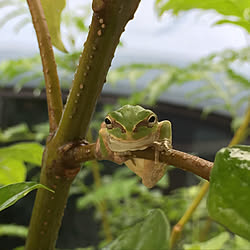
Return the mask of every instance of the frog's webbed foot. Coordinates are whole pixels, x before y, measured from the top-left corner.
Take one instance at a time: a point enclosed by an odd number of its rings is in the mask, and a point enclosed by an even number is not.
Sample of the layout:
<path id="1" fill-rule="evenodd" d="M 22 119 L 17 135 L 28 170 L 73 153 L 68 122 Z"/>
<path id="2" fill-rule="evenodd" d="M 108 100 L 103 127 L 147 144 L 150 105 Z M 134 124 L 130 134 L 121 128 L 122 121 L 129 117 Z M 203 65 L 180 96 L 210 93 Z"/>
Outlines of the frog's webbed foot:
<path id="1" fill-rule="evenodd" d="M 152 146 L 154 147 L 155 151 L 155 164 L 158 164 L 159 162 L 159 158 L 160 152 L 161 152 L 165 151 L 166 152 L 173 147 L 172 146 L 172 145 L 170 140 L 168 139 L 164 139 L 162 140 L 153 142 Z"/>

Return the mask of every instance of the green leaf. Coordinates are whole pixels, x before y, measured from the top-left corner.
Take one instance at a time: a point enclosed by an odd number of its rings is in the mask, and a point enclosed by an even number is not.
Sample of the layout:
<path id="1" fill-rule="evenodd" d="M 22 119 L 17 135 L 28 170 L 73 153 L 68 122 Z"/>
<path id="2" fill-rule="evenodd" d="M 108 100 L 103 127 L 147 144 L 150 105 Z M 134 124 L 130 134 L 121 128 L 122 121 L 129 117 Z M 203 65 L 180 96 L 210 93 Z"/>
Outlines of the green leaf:
<path id="1" fill-rule="evenodd" d="M 213 249 L 214 250 L 218 250 L 222 249 L 223 245 L 230 239 L 230 237 L 229 233 L 225 232 L 222 232 L 217 236 L 205 242 L 201 242 L 192 244 L 184 244 L 184 250 L 209 250 Z"/>
<path id="2" fill-rule="evenodd" d="M 5 185 L 17 182 L 21 182 L 25 181 L 26 177 L 26 167 L 24 162 L 30 163 L 34 165 L 40 165 L 42 160 L 43 147 L 37 143 L 19 143 L 14 145 L 6 147 L 0 149 L 0 185 Z"/>
<path id="3" fill-rule="evenodd" d="M 249 88 L 250 86 L 250 80 L 245 77 L 242 75 L 238 73 L 234 70 L 230 68 L 228 68 L 226 72 L 230 77 L 231 78 L 234 80 L 235 80 L 235 82 L 243 84 L 245 87 Z"/>
<path id="4" fill-rule="evenodd" d="M 160 10 L 160 14 L 161 14 L 166 11 L 171 10 L 172 10 L 174 14 L 178 14 L 181 11 L 186 11 L 192 9 L 214 10 L 221 14 L 225 15 L 236 16 L 242 16 L 245 8 L 249 7 L 249 1 L 247 0 L 240 0 L 242 1 L 234 0 L 209 0 L 205 1 L 197 0 L 157 0 L 156 2 L 156 6 L 161 9 Z"/>
<path id="5" fill-rule="evenodd" d="M 231 24 L 235 25 L 240 26 L 245 29 L 246 29 L 249 34 L 250 32 L 250 23 L 242 19 L 235 21 L 225 19 L 221 19 L 223 20 L 220 20 L 213 24 L 218 25 L 227 24 Z"/>
<path id="6" fill-rule="evenodd" d="M 169 249 L 169 236 L 170 226 L 168 221 L 163 211 L 159 209 L 156 209 L 151 211 L 144 221 L 142 221 L 136 224 L 123 232 L 117 239 L 112 242 L 107 246 L 102 249 L 105 250 L 126 250 L 130 249 L 143 250 L 150 249 L 165 250 Z"/>
<path id="7" fill-rule="evenodd" d="M 250 242 L 246 240 L 241 237 L 237 236 L 235 236 L 234 242 L 235 248 L 233 249 L 250 249 Z"/>
<path id="8" fill-rule="evenodd" d="M 14 248 L 14 250 L 25 250 L 24 246 L 19 246 L 21 247 Z"/>
<path id="9" fill-rule="evenodd" d="M 249 32 L 250 30 L 249 16 L 250 8 L 249 0 L 209 0 L 205 1 L 197 0 L 156 0 L 156 7 L 160 15 L 167 11 L 177 15 L 182 11 L 188 11 L 194 9 L 213 10 L 225 16 L 215 24 L 223 24 L 228 23 L 240 26 L 244 28 Z M 233 18 L 235 20 L 232 20 L 232 16 Z"/>
<path id="10" fill-rule="evenodd" d="M 20 199 L 27 195 L 30 192 L 35 189 L 39 188 L 43 188 L 48 190 L 52 192 L 54 192 L 54 191 L 41 184 L 39 184 L 35 182 L 22 182 L 20 183 L 16 183 L 4 186 L 0 188 L 0 211 L 1 211 L 7 208 L 15 203 Z"/>
<path id="11" fill-rule="evenodd" d="M 47 21 L 49 32 L 51 37 L 52 43 L 56 48 L 63 52 L 67 52 L 61 39 L 61 33 L 60 29 L 61 17 L 62 10 L 64 9 L 66 4 L 66 0 L 52 0 L 54 1 L 48 0 L 41 0 L 41 3 L 43 7 L 45 16 Z"/>
<path id="12" fill-rule="evenodd" d="M 41 123 L 34 126 L 32 128 L 34 131 L 36 135 L 36 140 L 40 141 L 44 139 L 48 136 L 49 132 L 49 123 L 47 122 L 43 123 Z"/>
<path id="13" fill-rule="evenodd" d="M 29 163 L 36 165 L 40 165 L 41 163 L 43 150 L 43 146 L 37 143 L 18 143 L 11 146 L 5 147 L 0 149 L 0 160 L 5 159 L 13 159 Z"/>
<path id="14" fill-rule="evenodd" d="M 250 146 L 236 146 L 234 147 L 221 149 L 216 155 L 214 166 L 211 172 L 210 181 L 210 188 L 207 203 L 209 213 L 212 218 L 226 227 L 231 231 L 249 240 L 250 240 L 250 195 L 249 197 L 250 189 Z"/>
<path id="15" fill-rule="evenodd" d="M 13 236 L 22 238 L 26 238 L 28 233 L 28 228 L 24 226 L 19 225 L 7 224 L 6 225 L 2 224 L 2 226 L 0 223 L 0 236 Z"/>
<path id="16" fill-rule="evenodd" d="M 0 162 L 0 185 L 7 185 L 12 183 L 21 182 L 25 181 L 26 177 L 26 167 L 23 163 L 22 161 L 16 161 L 18 160 L 7 158 L 9 159 L 1 159 Z"/>
<path id="17" fill-rule="evenodd" d="M 0 28 L 1 28 L 9 21 L 17 17 L 19 17 L 23 15 L 27 14 L 27 8 L 23 7 L 24 6 L 20 6 L 16 9 L 11 11 L 4 15 L 4 13 L 1 17 L 0 22 Z"/>

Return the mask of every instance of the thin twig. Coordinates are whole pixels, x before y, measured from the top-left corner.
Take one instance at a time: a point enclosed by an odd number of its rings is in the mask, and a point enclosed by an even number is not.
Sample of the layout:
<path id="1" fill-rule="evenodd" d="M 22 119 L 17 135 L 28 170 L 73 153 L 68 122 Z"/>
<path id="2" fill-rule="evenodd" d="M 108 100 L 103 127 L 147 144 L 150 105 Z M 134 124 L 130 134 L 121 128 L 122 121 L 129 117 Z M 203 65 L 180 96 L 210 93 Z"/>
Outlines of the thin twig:
<path id="1" fill-rule="evenodd" d="M 211 170 L 213 166 L 213 163 L 193 155 L 188 154 L 174 149 L 169 149 L 166 151 L 162 151 L 160 155 L 158 160 L 161 162 L 165 162 L 166 164 L 171 165 L 193 173 L 205 179 L 205 180 L 209 180 Z M 96 156 L 96 144 L 83 145 L 79 144 L 69 144 L 69 147 L 67 144 L 61 148 L 59 152 L 65 160 L 66 162 L 70 162 L 74 161 L 75 163 L 79 163 L 98 158 L 98 160 L 108 160 L 112 161 L 112 159 L 98 156 Z M 134 158 L 140 158 L 152 160 L 155 160 L 155 149 L 151 147 L 144 150 L 133 151 L 131 157 L 129 154 L 127 159 Z"/>
<path id="2" fill-rule="evenodd" d="M 209 182 L 205 182 L 200 189 L 195 199 L 189 207 L 185 212 L 181 219 L 178 222 L 173 228 L 171 233 L 170 242 L 170 248 L 171 250 L 179 238 L 184 226 L 190 218 L 196 209 L 207 192 L 209 187 Z"/>
<path id="3" fill-rule="evenodd" d="M 33 24 L 36 32 L 41 57 L 46 88 L 48 111 L 50 128 L 50 132 L 55 131 L 59 124 L 62 113 L 63 106 L 62 101 L 59 80 L 57 72 L 57 68 L 54 55 L 50 36 L 47 24 L 42 6 L 40 0 L 27 0 L 27 1 L 32 17 Z"/>
<path id="4" fill-rule="evenodd" d="M 243 123 L 241 125 L 236 132 L 234 136 L 229 144 L 229 146 L 232 146 L 238 144 L 243 140 L 244 136 L 249 128 L 250 120 L 250 104 L 247 111 L 247 113 L 245 115 Z"/>

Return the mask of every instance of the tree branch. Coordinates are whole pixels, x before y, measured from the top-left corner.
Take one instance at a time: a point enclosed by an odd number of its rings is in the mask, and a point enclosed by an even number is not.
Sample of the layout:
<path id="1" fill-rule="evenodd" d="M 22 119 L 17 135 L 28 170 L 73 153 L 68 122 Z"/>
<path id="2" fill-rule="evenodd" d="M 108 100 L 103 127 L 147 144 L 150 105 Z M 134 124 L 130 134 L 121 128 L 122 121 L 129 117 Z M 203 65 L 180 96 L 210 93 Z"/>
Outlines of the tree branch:
<path id="1" fill-rule="evenodd" d="M 57 148 L 70 141 L 78 140 L 85 137 L 92 115 L 94 111 L 96 102 L 101 91 L 116 48 L 118 44 L 120 37 L 128 21 L 132 19 L 140 0 L 93 0 L 93 8 L 94 12 L 87 40 L 73 81 L 73 85 L 62 117 L 58 128 L 55 135 L 47 143 L 44 153 L 40 182 L 56 191 L 53 195 L 40 189 L 37 192 L 34 208 L 32 214 L 25 250 L 52 250 L 54 249 L 64 210 L 70 186 L 73 180 L 80 169 L 80 165 L 73 160 L 67 161 L 58 153 Z M 42 32 L 39 28 L 38 22 L 44 23 L 44 18 L 38 10 L 41 6 L 38 0 L 28 0 L 37 34 L 43 60 L 45 72 L 52 69 L 46 67 L 46 65 L 53 68 L 51 72 L 55 73 L 53 66 L 49 64 L 51 59 L 51 51 L 49 47 L 47 52 L 41 39 L 43 33 L 48 34 L 47 30 Z M 49 112 L 53 106 L 55 94 L 48 99 Z M 58 110 L 53 110 L 58 116 Z M 46 92 L 50 94 L 49 87 Z M 48 87 L 53 86 L 46 83 Z"/>
<path id="2" fill-rule="evenodd" d="M 57 72 L 57 68 L 54 56 L 51 40 L 47 24 L 42 6 L 40 0 L 27 0 L 27 1 L 32 17 L 33 24 L 36 32 L 41 57 L 46 88 L 48 111 L 50 128 L 50 132 L 55 131 L 59 124 L 62 113 L 63 106 L 62 101 L 59 80 Z"/>
<path id="3" fill-rule="evenodd" d="M 191 172 L 209 181 L 210 173 L 211 170 L 213 166 L 213 162 L 208 161 L 193 155 L 173 149 L 169 149 L 166 151 L 162 151 L 159 158 L 159 161 L 167 163 L 168 165 L 172 165 L 183 170 Z M 154 160 L 155 156 L 155 151 L 152 147 L 142 151 L 135 151 L 135 155 L 133 152 L 133 157 L 140 158 L 149 159 Z"/>
<path id="4" fill-rule="evenodd" d="M 213 166 L 213 163 L 193 155 L 188 154 L 174 149 L 170 149 L 161 152 L 159 156 L 159 161 L 164 162 L 169 165 L 172 165 L 176 167 L 193 173 L 209 181 L 210 173 Z M 108 158 L 96 156 L 96 144 L 83 145 L 79 144 L 67 144 L 60 149 L 60 153 L 64 158 L 66 162 L 70 162 L 75 161 L 73 162 L 79 163 L 87 161 L 96 159 L 101 160 L 108 160 L 112 161 L 113 160 Z M 151 147 L 144 150 L 131 151 L 132 155 L 127 157 L 128 159 L 135 158 L 140 158 L 152 160 L 155 160 L 155 149 Z"/>
<path id="5" fill-rule="evenodd" d="M 125 26 L 130 19 L 132 19 L 140 1 L 141 0 L 94 0 L 92 5 L 94 12 L 87 40 L 84 45 L 84 49 L 80 57 L 79 64 L 74 76 L 73 85 L 69 95 L 58 131 L 54 139 L 57 141 L 60 146 L 68 142 L 85 138 L 90 121 L 94 112 L 96 103 L 105 82 L 107 73 L 114 55 L 115 50 L 119 42 L 120 37 L 125 28 Z"/>

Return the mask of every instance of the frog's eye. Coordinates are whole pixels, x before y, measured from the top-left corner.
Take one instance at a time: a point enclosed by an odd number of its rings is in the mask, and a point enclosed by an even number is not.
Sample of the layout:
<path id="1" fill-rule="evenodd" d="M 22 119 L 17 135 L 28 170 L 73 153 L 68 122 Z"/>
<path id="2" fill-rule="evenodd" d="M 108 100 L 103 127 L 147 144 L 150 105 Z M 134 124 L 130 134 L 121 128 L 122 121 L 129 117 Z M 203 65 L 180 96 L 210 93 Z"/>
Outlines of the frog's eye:
<path id="1" fill-rule="evenodd" d="M 112 128 L 112 122 L 111 121 L 107 116 L 104 121 L 106 125 L 107 128 L 110 129 Z"/>
<path id="2" fill-rule="evenodd" d="M 157 122 L 157 119 L 155 115 L 151 115 L 148 119 L 148 126 L 151 127 Z"/>

